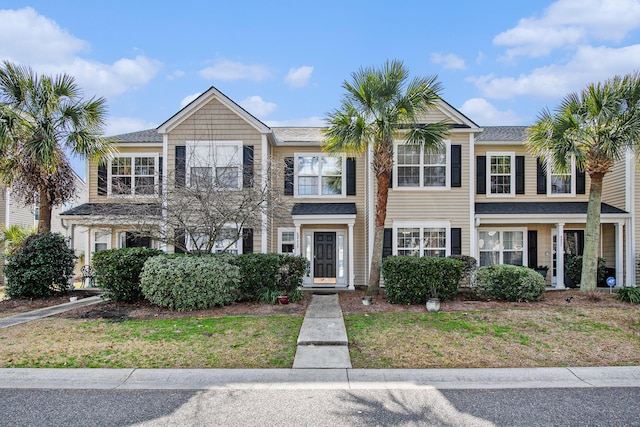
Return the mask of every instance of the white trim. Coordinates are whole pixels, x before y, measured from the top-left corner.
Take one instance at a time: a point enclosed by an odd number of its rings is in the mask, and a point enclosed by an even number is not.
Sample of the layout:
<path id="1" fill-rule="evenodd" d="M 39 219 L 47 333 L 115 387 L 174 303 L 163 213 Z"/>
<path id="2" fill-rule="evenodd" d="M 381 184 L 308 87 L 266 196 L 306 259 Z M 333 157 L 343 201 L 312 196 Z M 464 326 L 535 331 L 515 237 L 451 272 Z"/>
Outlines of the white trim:
<path id="1" fill-rule="evenodd" d="M 423 232 L 424 228 L 444 228 L 446 233 L 445 252 L 445 256 L 451 256 L 451 225 L 449 221 L 393 221 L 392 230 L 392 255 L 398 255 L 397 228 L 420 228 L 420 236 L 419 253 L 422 258 L 425 249 L 423 245 Z"/>
<path id="2" fill-rule="evenodd" d="M 351 262 L 354 254 L 349 251 L 350 245 L 347 241 L 348 237 L 348 231 L 343 228 L 328 228 L 316 229 L 314 228 L 301 231 L 301 255 L 306 257 L 304 250 L 304 241 L 307 236 L 311 237 L 310 259 L 308 258 L 310 268 L 309 275 L 303 278 L 303 287 L 316 287 L 339 288 L 350 287 L 350 278 L 352 274 L 350 270 Z M 336 282 L 323 284 L 314 282 L 314 249 L 315 243 L 314 234 L 317 232 L 330 232 L 336 234 L 336 239 L 335 248 L 336 252 L 335 256 L 336 264 Z M 343 249 L 346 259 L 344 259 L 344 270 L 342 278 L 339 276 L 338 253 L 339 249 L 338 240 L 338 236 L 343 236 L 343 241 L 345 245 Z"/>
<path id="3" fill-rule="evenodd" d="M 506 215 L 504 214 L 475 214 L 476 225 L 497 224 L 527 224 L 531 223 L 542 224 L 556 224 L 560 215 L 566 223 L 585 223 L 587 214 L 537 214 L 539 215 L 513 214 Z M 618 222 L 622 219 L 629 218 L 630 214 L 601 214 L 601 223 L 614 223 Z"/>
<path id="4" fill-rule="evenodd" d="M 422 146 L 415 146 L 420 148 L 419 158 L 420 156 L 420 163 L 416 165 L 409 165 L 409 167 L 419 167 L 419 186 L 401 186 L 398 184 L 399 174 L 398 167 L 402 166 L 398 163 L 398 145 L 410 145 L 404 140 L 400 140 L 394 141 L 393 160 L 393 178 L 392 187 L 393 191 L 447 191 L 451 189 L 451 165 L 452 161 L 451 156 L 451 140 L 447 139 L 442 141 L 444 143 L 445 153 L 445 186 L 424 186 L 424 169 L 426 166 L 424 163 L 424 154 L 425 148 Z"/>
<path id="5" fill-rule="evenodd" d="M 332 224 L 341 225 L 355 225 L 356 214 L 345 214 L 343 215 L 293 215 L 292 219 L 295 226 L 308 225 L 328 225 Z"/>
<path id="6" fill-rule="evenodd" d="M 625 207 L 627 212 L 630 212 L 630 217 L 627 221 L 626 234 L 627 238 L 626 251 L 626 278 L 625 285 L 630 286 L 636 286 L 636 264 L 635 259 L 637 250 L 635 237 L 636 227 L 635 193 L 636 189 L 635 155 L 631 149 L 627 149 L 626 160 L 626 172 Z"/>
<path id="7" fill-rule="evenodd" d="M 131 153 L 116 153 L 109 160 L 107 164 L 107 197 L 116 198 L 157 198 L 159 195 L 159 187 L 163 184 L 159 182 L 159 153 L 147 152 L 133 152 Z M 154 194 L 135 194 L 135 180 L 136 176 L 135 171 L 135 158 L 154 158 Z M 131 186 L 130 193 L 126 194 L 113 194 L 112 189 L 112 164 L 114 159 L 127 158 L 131 159 L 131 172 L 129 176 L 131 177 Z M 145 177 L 149 175 L 141 175 Z"/>
<path id="8" fill-rule="evenodd" d="M 516 159 L 515 152 L 511 151 L 490 151 L 486 153 L 486 197 L 491 198 L 504 198 L 515 197 L 516 191 L 515 192 L 516 180 Z M 510 193 L 492 193 L 491 190 L 491 157 L 510 157 Z"/>
<path id="9" fill-rule="evenodd" d="M 294 153 L 294 198 L 304 199 L 305 198 L 346 198 L 346 184 L 347 179 L 346 174 L 346 156 L 344 153 L 340 154 L 329 154 L 320 152 L 308 153 Z M 320 166 L 324 157 L 340 157 L 342 162 L 341 171 L 341 194 L 321 194 L 322 190 L 322 177 L 328 175 L 323 175 Z M 298 169 L 300 157 L 318 157 L 318 174 L 314 176 L 318 178 L 318 194 L 310 194 L 300 195 L 298 190 L 299 188 L 299 171 Z M 311 177 L 315 175 L 303 175 L 306 177 Z"/>

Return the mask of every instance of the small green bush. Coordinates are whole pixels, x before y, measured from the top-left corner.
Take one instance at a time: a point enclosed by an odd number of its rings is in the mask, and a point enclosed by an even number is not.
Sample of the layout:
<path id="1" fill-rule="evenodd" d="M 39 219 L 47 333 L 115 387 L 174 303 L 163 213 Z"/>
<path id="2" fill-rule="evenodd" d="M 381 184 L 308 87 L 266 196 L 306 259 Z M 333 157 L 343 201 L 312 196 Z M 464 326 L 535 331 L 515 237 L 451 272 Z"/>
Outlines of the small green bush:
<path id="1" fill-rule="evenodd" d="M 7 278 L 6 295 L 10 298 L 44 298 L 68 290 L 73 276 L 73 271 L 76 257 L 67 244 L 66 240 L 61 234 L 48 232 L 28 236 L 7 258 L 7 263 L 4 268 L 4 272 Z"/>
<path id="2" fill-rule="evenodd" d="M 617 299 L 624 302 L 628 302 L 634 304 L 640 304 L 640 288 L 636 287 L 623 287 L 617 291 L 616 296 Z"/>
<path id="3" fill-rule="evenodd" d="M 477 267 L 477 261 L 474 257 L 466 255 L 450 255 L 449 258 L 458 260 L 463 263 L 462 276 L 459 285 L 460 286 L 468 287 L 471 286 L 471 278 L 473 273 Z"/>
<path id="4" fill-rule="evenodd" d="M 455 296 L 457 292 L 464 264 L 458 260 L 447 258 L 393 256 L 385 259 L 383 263 L 382 270 L 386 295 L 388 302 L 400 304 L 424 304 L 429 298 L 437 297 L 444 301 Z"/>
<path id="5" fill-rule="evenodd" d="M 543 299 L 546 286 L 545 281 L 540 274 L 529 268 L 521 266 L 507 265 L 491 265 L 493 266 L 480 267 L 475 273 L 476 285 L 480 293 L 485 296 L 510 301 L 539 301 Z"/>
<path id="6" fill-rule="evenodd" d="M 289 295 L 291 302 L 300 300 L 301 294 L 295 292 L 298 287 L 302 285 L 302 281 L 308 267 L 308 263 L 305 257 L 282 254 L 267 254 L 255 253 L 239 255 L 229 261 L 240 268 L 241 280 L 240 290 L 241 294 L 240 299 L 246 301 L 255 301 L 268 302 L 274 300 L 268 295 Z"/>
<path id="7" fill-rule="evenodd" d="M 578 287 L 581 282 L 583 256 L 568 256 L 565 261 L 565 276 L 572 282 L 567 286 Z M 597 283 L 601 283 L 605 278 L 606 272 L 605 259 L 598 257 L 597 279 Z"/>
<path id="8" fill-rule="evenodd" d="M 94 254 L 92 259 L 92 263 L 95 273 L 95 278 L 98 285 L 102 289 L 104 296 L 116 301 L 129 302 L 137 301 L 143 299 L 140 283 L 140 274 L 147 259 L 162 254 L 161 250 L 146 248 L 120 248 L 100 251 Z"/>
<path id="9" fill-rule="evenodd" d="M 183 311 L 202 309 L 230 304 L 239 298 L 240 271 L 239 267 L 224 261 L 221 257 L 209 256 L 187 256 L 175 257 L 160 255 L 147 260 L 140 278 L 143 295 L 152 303 L 172 310 Z"/>
<path id="10" fill-rule="evenodd" d="M 285 254 L 280 254 L 280 269 L 277 287 L 289 295 L 291 301 L 298 301 L 301 297 L 301 293 L 294 292 L 302 285 L 304 277 L 308 271 L 309 263 L 305 257 L 301 256 L 296 256 Z"/>

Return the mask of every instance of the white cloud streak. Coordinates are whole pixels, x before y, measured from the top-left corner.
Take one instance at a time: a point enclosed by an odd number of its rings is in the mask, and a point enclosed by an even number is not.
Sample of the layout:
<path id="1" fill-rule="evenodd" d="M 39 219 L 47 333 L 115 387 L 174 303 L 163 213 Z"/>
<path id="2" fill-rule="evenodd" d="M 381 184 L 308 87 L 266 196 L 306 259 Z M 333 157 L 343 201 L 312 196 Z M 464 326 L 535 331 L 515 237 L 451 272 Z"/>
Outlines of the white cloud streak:
<path id="1" fill-rule="evenodd" d="M 298 68 L 291 68 L 285 78 L 285 81 L 289 86 L 297 88 L 307 86 L 314 70 L 314 66 L 302 66 Z"/>
<path id="2" fill-rule="evenodd" d="M 265 101 L 259 96 L 251 96 L 239 102 L 242 107 L 255 116 L 259 118 L 262 118 L 267 116 L 271 113 L 276 110 L 277 106 L 275 103 Z"/>
<path id="3" fill-rule="evenodd" d="M 213 66 L 202 69 L 197 73 L 202 77 L 209 80 L 234 81 L 239 80 L 248 80 L 256 82 L 260 82 L 271 78 L 272 74 L 268 67 L 264 65 L 256 64 L 249 65 L 225 59 L 217 60 Z"/>
<path id="4" fill-rule="evenodd" d="M 467 68 L 464 60 L 453 53 L 449 53 L 444 55 L 437 53 L 433 53 L 430 58 L 432 63 L 442 65 L 444 69 L 461 70 Z"/>
<path id="5" fill-rule="evenodd" d="M 520 119 L 514 111 L 510 110 L 500 111 L 485 99 L 483 98 L 472 98 L 464 102 L 464 103 L 460 108 L 460 111 L 470 118 L 476 123 L 483 126 L 517 125 L 520 121 Z"/>

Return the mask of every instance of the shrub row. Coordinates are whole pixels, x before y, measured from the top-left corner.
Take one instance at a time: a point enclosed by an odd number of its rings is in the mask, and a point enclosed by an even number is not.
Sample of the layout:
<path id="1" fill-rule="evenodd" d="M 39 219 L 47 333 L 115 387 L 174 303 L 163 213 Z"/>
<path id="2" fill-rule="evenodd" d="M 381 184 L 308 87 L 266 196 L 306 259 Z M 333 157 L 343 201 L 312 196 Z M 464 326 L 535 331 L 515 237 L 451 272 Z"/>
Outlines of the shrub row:
<path id="1" fill-rule="evenodd" d="M 449 258 L 414 257 L 402 256 L 393 256 L 385 259 L 382 266 L 387 300 L 392 303 L 405 304 L 423 304 L 430 298 L 436 297 L 446 301 L 456 295 L 463 270 L 463 262 Z"/>

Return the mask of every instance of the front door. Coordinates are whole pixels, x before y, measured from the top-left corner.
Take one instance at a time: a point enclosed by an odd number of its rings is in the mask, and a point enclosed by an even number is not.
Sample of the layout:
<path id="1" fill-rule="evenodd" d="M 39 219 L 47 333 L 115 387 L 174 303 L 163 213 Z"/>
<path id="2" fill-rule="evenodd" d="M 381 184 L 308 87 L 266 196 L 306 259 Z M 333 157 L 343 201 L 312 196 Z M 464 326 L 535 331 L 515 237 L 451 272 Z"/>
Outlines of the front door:
<path id="1" fill-rule="evenodd" d="M 566 264 L 568 257 L 581 255 L 583 254 L 584 238 L 584 230 L 564 230 L 564 251 L 563 258 Z M 557 282 L 557 232 L 554 228 L 552 231 L 552 277 L 551 281 L 554 286 Z"/>
<path id="2" fill-rule="evenodd" d="M 318 284 L 327 283 L 336 284 L 336 232 L 314 232 L 314 283 Z"/>

